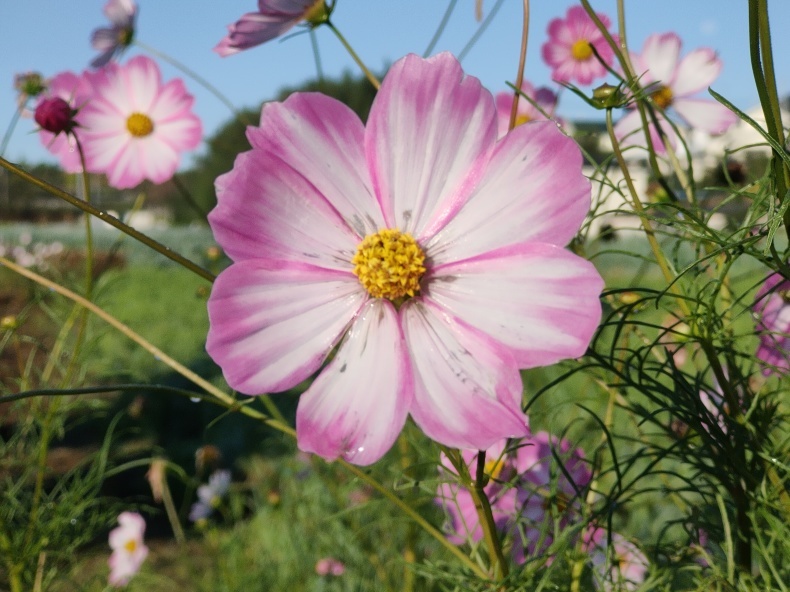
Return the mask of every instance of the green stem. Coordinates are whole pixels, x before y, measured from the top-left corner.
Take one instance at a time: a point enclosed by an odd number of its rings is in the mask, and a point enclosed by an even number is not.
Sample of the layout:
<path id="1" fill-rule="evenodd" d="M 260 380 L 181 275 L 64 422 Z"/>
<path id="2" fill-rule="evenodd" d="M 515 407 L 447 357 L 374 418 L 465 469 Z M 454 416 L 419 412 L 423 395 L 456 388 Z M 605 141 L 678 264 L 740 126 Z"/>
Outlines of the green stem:
<path id="1" fill-rule="evenodd" d="M 85 212 L 98 218 L 128 235 L 210 282 L 214 282 L 215 276 L 211 273 L 167 247 L 134 229 L 107 213 L 96 208 L 82 200 L 40 179 L 1 157 L 0 158 L 0 166 L 10 171 L 51 194 L 75 206 Z"/>
<path id="2" fill-rule="evenodd" d="M 180 179 L 177 174 L 174 174 L 171 180 L 173 184 L 193 211 L 197 214 L 202 223 L 207 223 L 207 212 L 204 211 L 194 198 L 194 197 L 184 183 Z"/>
<path id="3" fill-rule="evenodd" d="M 314 29 L 311 28 L 309 32 L 310 40 L 316 68 L 317 77 L 319 82 L 324 83 L 324 75 L 321 58 L 316 35 Z"/>
<path id="4" fill-rule="evenodd" d="M 326 24 L 333 32 L 352 58 L 357 64 L 370 82 L 377 91 L 380 87 L 380 82 L 376 77 L 367 67 L 345 38 L 331 21 L 327 20 Z"/>
<path id="5" fill-rule="evenodd" d="M 435 32 L 423 54 L 423 57 L 427 57 L 431 55 L 448 22 L 451 15 L 454 10 L 458 0 L 450 0 L 446 10 Z"/>
<path id="6" fill-rule="evenodd" d="M 498 0 L 484 20 L 479 26 L 473 35 L 458 54 L 457 58 L 459 62 L 462 62 L 466 56 L 486 30 L 496 15 L 503 4 L 505 0 Z"/>
<path id="7" fill-rule="evenodd" d="M 515 84 L 516 91 L 512 102 L 508 128 L 510 130 L 514 129 L 516 125 L 517 111 L 521 86 L 522 86 L 525 66 L 529 29 L 529 0 L 523 0 L 523 14 L 522 35 L 520 51 L 519 62 Z"/>
<path id="8" fill-rule="evenodd" d="M 27 98 L 24 102 L 20 103 L 11 120 L 7 129 L 6 130 L 0 143 L 0 156 L 4 155 L 10 139 L 21 116 L 21 115 L 27 104 Z"/>

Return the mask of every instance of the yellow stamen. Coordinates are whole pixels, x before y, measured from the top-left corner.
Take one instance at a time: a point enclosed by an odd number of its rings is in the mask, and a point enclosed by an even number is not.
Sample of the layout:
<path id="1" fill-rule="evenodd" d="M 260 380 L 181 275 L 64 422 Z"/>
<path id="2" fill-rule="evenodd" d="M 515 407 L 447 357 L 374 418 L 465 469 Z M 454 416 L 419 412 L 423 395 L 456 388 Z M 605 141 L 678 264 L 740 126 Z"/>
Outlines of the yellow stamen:
<path id="1" fill-rule="evenodd" d="M 673 94 L 670 88 L 666 86 L 661 86 L 659 89 L 651 93 L 651 97 L 654 103 L 659 107 L 663 109 L 667 108 L 672 104 L 673 98 Z"/>
<path id="2" fill-rule="evenodd" d="M 325 0 L 317 0 L 312 6 L 308 7 L 303 16 L 304 20 L 314 26 L 321 24 L 327 21 L 329 17 L 329 10 L 325 3 Z"/>
<path id="3" fill-rule="evenodd" d="M 529 115 L 523 114 L 519 114 L 516 118 L 514 127 L 517 127 L 532 120 L 532 119 Z"/>
<path id="4" fill-rule="evenodd" d="M 593 52 L 590 43 L 585 39 L 580 39 L 573 43 L 571 49 L 571 53 L 573 58 L 578 61 L 584 61 L 589 59 L 593 54 Z"/>
<path id="5" fill-rule="evenodd" d="M 137 547 L 137 542 L 133 539 L 129 539 L 124 545 L 124 549 L 130 553 L 134 553 Z"/>
<path id="6" fill-rule="evenodd" d="M 154 129 L 153 121 L 146 115 L 138 112 L 134 112 L 129 116 L 126 123 L 127 129 L 134 137 L 144 137 L 150 135 Z"/>
<path id="7" fill-rule="evenodd" d="M 426 270 L 424 266 L 425 257 L 424 253 L 413 237 L 396 229 L 385 229 L 365 237 L 359 245 L 356 253 L 352 259 L 354 273 L 368 293 L 375 298 L 386 298 L 392 301 L 416 295 L 420 288 L 419 282 Z"/>
<path id="8" fill-rule="evenodd" d="M 490 478 L 495 480 L 498 479 L 504 467 L 505 463 L 504 457 L 500 457 L 500 458 L 488 460 L 485 464 L 485 474 L 489 476 Z"/>

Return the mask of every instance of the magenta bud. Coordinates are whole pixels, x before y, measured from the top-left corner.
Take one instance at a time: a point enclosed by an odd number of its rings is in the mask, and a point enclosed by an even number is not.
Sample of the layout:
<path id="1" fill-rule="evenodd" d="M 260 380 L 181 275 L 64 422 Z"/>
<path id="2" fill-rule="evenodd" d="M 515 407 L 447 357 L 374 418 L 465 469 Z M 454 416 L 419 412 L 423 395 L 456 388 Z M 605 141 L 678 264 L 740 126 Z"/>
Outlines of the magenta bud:
<path id="1" fill-rule="evenodd" d="M 40 101 L 35 110 L 34 118 L 36 122 L 42 129 L 56 134 L 70 131 L 74 126 L 73 116 L 74 112 L 70 105 L 63 99 L 58 97 L 44 99 Z"/>

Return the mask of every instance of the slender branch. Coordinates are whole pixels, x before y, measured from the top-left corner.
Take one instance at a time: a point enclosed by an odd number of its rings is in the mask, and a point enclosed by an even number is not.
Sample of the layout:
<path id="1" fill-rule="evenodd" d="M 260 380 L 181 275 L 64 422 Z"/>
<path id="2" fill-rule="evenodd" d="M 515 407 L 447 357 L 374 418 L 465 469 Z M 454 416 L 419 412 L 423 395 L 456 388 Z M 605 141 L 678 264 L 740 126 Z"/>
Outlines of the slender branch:
<path id="1" fill-rule="evenodd" d="M 331 21 L 326 21 L 326 25 L 331 29 L 344 47 L 363 72 L 367 78 L 377 91 L 380 87 L 380 82 L 372 72 L 367 67 L 356 52 L 353 49 L 345 38 Z"/>
<path id="2" fill-rule="evenodd" d="M 459 62 L 462 62 L 466 56 L 486 30 L 496 15 L 503 4 L 505 0 L 498 0 L 489 13 L 485 20 L 481 23 L 476 31 L 470 39 L 458 54 L 457 58 Z"/>
<path id="3" fill-rule="evenodd" d="M 427 57 L 432 53 L 448 22 L 457 3 L 457 0 L 450 0 L 447 8 L 436 30 L 427 47 L 423 53 L 423 57 Z"/>

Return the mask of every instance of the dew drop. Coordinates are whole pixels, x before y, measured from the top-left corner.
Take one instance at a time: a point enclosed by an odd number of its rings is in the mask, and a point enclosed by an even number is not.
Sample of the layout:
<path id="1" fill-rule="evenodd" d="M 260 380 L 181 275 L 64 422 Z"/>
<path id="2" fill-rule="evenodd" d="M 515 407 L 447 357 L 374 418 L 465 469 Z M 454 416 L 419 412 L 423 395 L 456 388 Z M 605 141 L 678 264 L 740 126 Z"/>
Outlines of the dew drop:
<path id="1" fill-rule="evenodd" d="M 199 403 L 201 399 L 200 397 L 190 397 L 190 401 L 194 403 Z"/>

